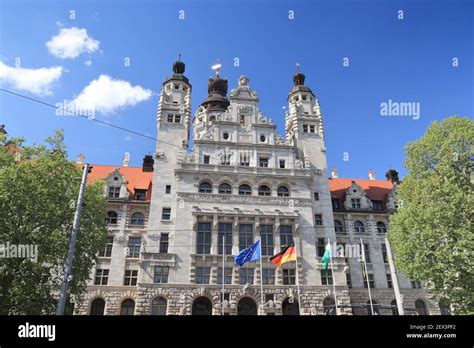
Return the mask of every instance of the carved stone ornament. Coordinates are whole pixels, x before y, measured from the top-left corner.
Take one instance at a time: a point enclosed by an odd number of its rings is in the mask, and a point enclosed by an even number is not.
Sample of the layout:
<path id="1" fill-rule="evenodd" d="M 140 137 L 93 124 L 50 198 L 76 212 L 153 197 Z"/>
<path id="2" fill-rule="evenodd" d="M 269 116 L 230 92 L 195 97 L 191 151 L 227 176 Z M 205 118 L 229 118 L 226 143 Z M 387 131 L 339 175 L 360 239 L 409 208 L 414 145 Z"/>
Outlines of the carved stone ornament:
<path id="1" fill-rule="evenodd" d="M 156 159 L 164 159 L 165 157 L 165 153 L 163 152 L 157 152 L 155 156 Z"/>
<path id="2" fill-rule="evenodd" d="M 284 145 L 285 143 L 285 141 L 281 135 L 277 133 L 276 135 L 275 142 L 278 145 Z"/>
<path id="3" fill-rule="evenodd" d="M 298 159 L 295 162 L 295 167 L 298 169 L 302 169 L 304 166 L 303 161 L 302 161 Z"/>

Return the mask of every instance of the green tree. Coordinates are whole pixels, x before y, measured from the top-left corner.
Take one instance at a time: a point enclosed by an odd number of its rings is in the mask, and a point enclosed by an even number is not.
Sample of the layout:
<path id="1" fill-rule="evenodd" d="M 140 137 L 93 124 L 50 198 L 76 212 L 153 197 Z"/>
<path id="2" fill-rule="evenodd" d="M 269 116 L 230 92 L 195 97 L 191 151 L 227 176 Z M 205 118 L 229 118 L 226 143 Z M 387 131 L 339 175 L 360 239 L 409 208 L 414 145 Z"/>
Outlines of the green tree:
<path id="1" fill-rule="evenodd" d="M 0 258 L 0 314 L 54 314 L 68 246 L 82 173 L 82 169 L 68 160 L 62 131 L 58 131 L 51 137 L 46 140 L 46 145 L 24 146 L 22 139 L 7 139 L 5 135 L 0 135 L 0 247 L 8 242 L 12 245 L 38 245 L 37 260 L 26 258 Z M 69 288 L 69 294 L 79 302 L 86 289 L 86 285 L 98 251 L 105 246 L 107 231 L 104 218 L 106 205 L 101 181 L 87 186 L 72 271 L 73 276 Z"/>
<path id="2" fill-rule="evenodd" d="M 473 215 L 474 199 L 473 190 L 474 178 L 473 174 L 474 164 L 473 146 L 474 142 L 474 123 L 471 119 L 454 116 L 441 121 L 432 123 L 423 137 L 416 141 L 408 143 L 405 149 L 407 174 L 398 190 L 399 210 L 391 217 L 389 237 L 396 255 L 395 260 L 398 268 L 412 279 L 426 282 L 436 299 L 452 307 L 455 314 L 472 314 L 474 310 L 474 279 L 473 270 L 474 250 Z"/>

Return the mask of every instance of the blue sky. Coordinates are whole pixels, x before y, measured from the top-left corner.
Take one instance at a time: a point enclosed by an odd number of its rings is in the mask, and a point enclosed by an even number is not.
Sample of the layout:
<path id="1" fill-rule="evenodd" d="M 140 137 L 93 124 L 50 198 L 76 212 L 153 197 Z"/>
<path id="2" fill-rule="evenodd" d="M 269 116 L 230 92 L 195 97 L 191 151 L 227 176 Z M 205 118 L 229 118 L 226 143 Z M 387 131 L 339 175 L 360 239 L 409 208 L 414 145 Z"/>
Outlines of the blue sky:
<path id="1" fill-rule="evenodd" d="M 422 136 L 430 123 L 455 114 L 473 117 L 473 1 L 466 1 L 226 1 L 21 1 L 1 0 L 0 5 L 0 56 L 4 75 L 0 77 L 0 86 L 53 104 L 78 97 L 87 85 L 106 74 L 112 82 L 123 81 L 120 87 L 134 95 L 123 108 L 117 100 L 100 100 L 103 107 L 112 102 L 108 114 L 98 113 L 97 118 L 156 137 L 156 111 L 158 96 L 163 80 L 169 75 L 178 51 L 182 51 L 187 75 L 193 86 L 193 113 L 207 94 L 207 81 L 212 72 L 210 67 L 218 59 L 223 64 L 222 75 L 229 79 L 229 88 L 235 88 L 239 75 L 244 74 L 250 78 L 250 86 L 258 92 L 262 113 L 276 122 L 280 133 L 284 131 L 284 109 L 296 63 L 300 63 L 308 84 L 320 100 L 325 126 L 326 143 L 329 167 L 337 167 L 341 177 L 366 177 L 369 169 L 375 169 L 381 179 L 390 166 L 403 173 L 403 148 L 406 143 Z M 140 165 L 144 155 L 155 150 L 153 141 L 73 116 L 57 116 L 54 109 L 0 92 L 0 120 L 11 136 L 23 136 L 30 143 L 39 143 L 56 129 L 63 128 L 71 160 L 82 151 L 89 163 L 120 164 L 124 152 L 131 153 L 131 165 Z M 63 30 L 73 28 L 82 36 L 86 32 L 87 41 L 80 50 L 56 51 L 47 44 Z M 389 101 L 420 103 L 420 118 L 380 116 L 380 104 Z M 19 57 L 21 69 L 30 69 L 37 80 L 32 82 L 14 67 Z M 35 69 L 47 68 L 45 78 Z M 349 58 L 349 67 L 343 67 L 343 57 Z M 239 57 L 240 66 L 234 67 L 234 57 Z M 404 20 L 398 19 L 398 10 L 403 10 Z M 459 66 L 453 67 L 453 57 L 458 58 Z M 344 152 L 349 153 L 349 161 L 344 161 Z M 294 11 L 294 19 L 289 19 L 289 11 Z M 123 65 L 128 56 L 131 66 Z M 184 10 L 184 20 L 178 17 Z M 76 18 L 70 19 L 71 9 Z"/>

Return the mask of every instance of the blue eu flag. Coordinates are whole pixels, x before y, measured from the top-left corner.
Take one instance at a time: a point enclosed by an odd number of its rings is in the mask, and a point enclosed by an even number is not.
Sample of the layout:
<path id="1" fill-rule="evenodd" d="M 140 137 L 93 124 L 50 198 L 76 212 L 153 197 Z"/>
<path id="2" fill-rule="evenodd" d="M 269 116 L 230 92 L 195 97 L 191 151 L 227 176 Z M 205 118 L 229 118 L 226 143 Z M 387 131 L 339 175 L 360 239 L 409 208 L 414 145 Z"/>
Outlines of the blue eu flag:
<path id="1" fill-rule="evenodd" d="M 240 267 L 244 265 L 247 261 L 251 261 L 258 260 L 260 259 L 261 251 L 260 240 L 257 240 L 256 242 L 249 247 L 239 252 L 239 254 L 234 256 L 234 260 L 236 264 Z"/>

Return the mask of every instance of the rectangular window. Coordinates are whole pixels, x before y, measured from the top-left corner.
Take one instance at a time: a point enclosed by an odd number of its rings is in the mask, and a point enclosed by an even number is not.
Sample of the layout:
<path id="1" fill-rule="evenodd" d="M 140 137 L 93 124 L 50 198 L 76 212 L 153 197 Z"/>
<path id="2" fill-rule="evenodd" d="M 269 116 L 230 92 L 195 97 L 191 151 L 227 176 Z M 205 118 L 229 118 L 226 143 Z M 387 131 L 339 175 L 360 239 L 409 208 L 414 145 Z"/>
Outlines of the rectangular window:
<path id="1" fill-rule="evenodd" d="M 323 238 L 318 238 L 317 250 L 318 254 L 319 257 L 323 257 L 323 256 L 325 252 L 325 239 Z"/>
<path id="2" fill-rule="evenodd" d="M 310 127 L 310 133 L 315 133 L 315 126 L 313 125 L 308 126 Z"/>
<path id="3" fill-rule="evenodd" d="M 359 209 L 361 206 L 360 201 L 361 200 L 357 198 L 357 199 L 352 198 L 351 200 L 351 204 L 352 208 L 357 209 Z"/>
<path id="4" fill-rule="evenodd" d="M 413 281 L 412 279 L 411 284 L 412 288 L 416 289 L 415 288 L 421 289 L 422 288 L 421 283 L 420 281 Z"/>
<path id="5" fill-rule="evenodd" d="M 203 158 L 203 164 L 210 164 L 210 156 L 208 155 L 204 155 Z"/>
<path id="6" fill-rule="evenodd" d="M 160 243 L 159 252 L 163 254 L 164 254 L 168 253 L 169 239 L 169 234 L 162 233 L 160 236 Z"/>
<path id="7" fill-rule="evenodd" d="M 252 268 L 240 268 L 239 271 L 239 284 L 253 284 L 254 276 L 254 269 Z"/>
<path id="8" fill-rule="evenodd" d="M 382 249 L 382 253 L 383 261 L 384 263 L 388 263 L 387 252 L 386 246 L 385 244 L 381 244 Z"/>
<path id="9" fill-rule="evenodd" d="M 210 280 L 210 268 L 206 267 L 197 267 L 196 270 L 196 284 L 209 284 Z"/>
<path id="10" fill-rule="evenodd" d="M 231 161 L 231 154 L 222 154 L 220 157 L 221 161 L 220 162 L 221 165 L 230 165 Z"/>
<path id="11" fill-rule="evenodd" d="M 175 114 L 174 124 L 175 123 L 181 123 L 181 115 L 179 114 Z"/>
<path id="12" fill-rule="evenodd" d="M 280 225 L 280 242 L 281 250 L 285 249 L 284 248 L 292 243 L 293 243 L 293 239 L 292 226 L 290 225 Z"/>
<path id="13" fill-rule="evenodd" d="M 137 284 L 138 274 L 138 270 L 125 270 L 124 285 L 127 286 L 136 286 Z"/>
<path id="14" fill-rule="evenodd" d="M 303 133 L 308 133 L 308 125 L 307 124 L 303 124 Z"/>
<path id="15" fill-rule="evenodd" d="M 366 263 L 371 263 L 370 256 L 369 248 L 369 244 L 364 243 L 364 249 L 365 259 Z"/>
<path id="16" fill-rule="evenodd" d="M 389 273 L 386 274 L 387 284 L 388 288 L 393 288 L 391 276 L 391 274 Z"/>
<path id="17" fill-rule="evenodd" d="M 314 192 L 314 199 L 315 201 L 319 201 L 319 192 Z"/>
<path id="18" fill-rule="evenodd" d="M 170 194 L 171 192 L 171 185 L 166 185 L 165 188 L 165 194 Z"/>
<path id="19" fill-rule="evenodd" d="M 141 241 L 141 237 L 129 237 L 128 242 L 128 249 L 127 247 L 128 252 L 127 257 L 132 258 L 139 258 L 140 254 Z"/>
<path id="20" fill-rule="evenodd" d="M 231 268 L 225 268 L 224 278 L 225 282 L 225 284 L 232 284 L 232 273 L 233 269 Z M 218 270 L 217 284 L 222 284 L 222 276 L 223 278 L 222 271 L 222 267 L 219 267 Z"/>
<path id="21" fill-rule="evenodd" d="M 273 255 L 274 248 L 273 235 L 273 225 L 260 225 L 260 229 L 261 245 L 262 255 Z"/>
<path id="22" fill-rule="evenodd" d="M 240 166 L 247 167 L 249 167 L 250 163 L 250 153 L 247 151 L 241 151 L 240 154 Z"/>
<path id="23" fill-rule="evenodd" d="M 172 114 L 168 114 L 167 117 L 167 122 L 169 123 L 173 123 L 173 115 Z"/>
<path id="24" fill-rule="evenodd" d="M 274 285 L 275 283 L 275 269 L 264 269 L 266 268 L 262 269 L 262 279 L 263 285 Z"/>
<path id="25" fill-rule="evenodd" d="M 324 225 L 323 224 L 322 215 L 320 214 L 316 214 L 314 215 L 315 217 L 315 225 L 318 226 Z"/>
<path id="26" fill-rule="evenodd" d="M 109 236 L 108 235 L 107 240 L 104 250 L 103 248 L 99 253 L 99 256 L 102 257 L 111 257 L 113 245 L 113 236 Z"/>
<path id="27" fill-rule="evenodd" d="M 108 281 L 109 274 L 109 270 L 107 269 L 96 269 L 96 271 L 94 285 L 107 285 Z"/>
<path id="28" fill-rule="evenodd" d="M 197 241 L 196 252 L 198 254 L 210 254 L 211 246 L 211 223 L 198 223 Z"/>
<path id="29" fill-rule="evenodd" d="M 222 255 L 223 251 L 223 247 L 222 242 L 223 244 L 223 239 L 224 237 L 225 247 L 225 254 L 227 255 L 231 255 L 232 253 L 232 223 L 219 223 L 218 228 L 218 255 Z"/>
<path id="30" fill-rule="evenodd" d="M 162 208 L 162 220 L 171 220 L 171 208 Z"/>
<path id="31" fill-rule="evenodd" d="M 294 285 L 296 282 L 296 274 L 295 269 L 283 269 L 283 284 L 286 285 Z"/>
<path id="32" fill-rule="evenodd" d="M 321 270 L 321 281 L 322 285 L 333 285 L 332 272 L 332 271 L 328 269 L 329 270 Z"/>
<path id="33" fill-rule="evenodd" d="M 282 169 L 286 168 L 286 161 L 284 160 L 279 160 L 279 167 Z"/>
<path id="34" fill-rule="evenodd" d="M 270 160 L 266 157 L 259 157 L 259 167 L 268 167 L 269 161 Z"/>
<path id="35" fill-rule="evenodd" d="M 135 200 L 139 200 L 144 201 L 146 200 L 146 196 L 147 190 L 137 189 L 135 191 Z"/>
<path id="36" fill-rule="evenodd" d="M 338 199 L 332 199 L 332 203 L 333 209 L 340 209 L 340 203 Z"/>
<path id="37" fill-rule="evenodd" d="M 239 224 L 239 249 L 240 251 L 249 247 L 253 244 L 253 224 Z"/>
<path id="38" fill-rule="evenodd" d="M 349 272 L 347 273 L 346 274 L 346 280 L 348 288 L 352 288 L 352 285 L 351 276 Z"/>
<path id="39" fill-rule="evenodd" d="M 120 187 L 109 187 L 109 192 L 108 197 L 111 198 L 119 198 L 120 196 Z"/>
<path id="40" fill-rule="evenodd" d="M 374 210 L 379 210 L 379 211 L 383 210 L 383 202 L 379 200 L 374 200 L 373 199 L 372 204 Z"/>
<path id="41" fill-rule="evenodd" d="M 370 288 L 375 288 L 375 286 L 374 275 L 371 273 L 368 274 Z M 367 288 L 367 278 L 368 277 L 364 276 L 364 287 Z"/>
<path id="42" fill-rule="evenodd" d="M 167 266 L 155 266 L 154 271 L 154 283 L 168 283 L 169 271 L 169 267 Z"/>

